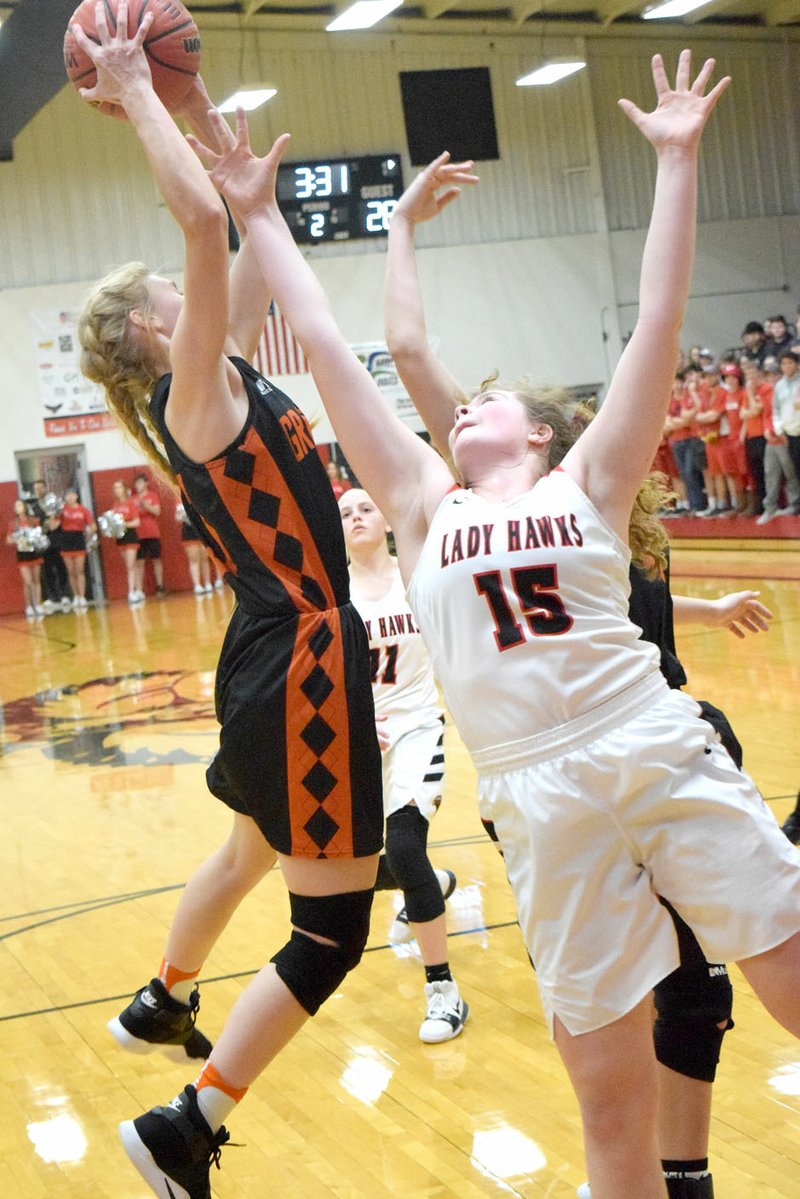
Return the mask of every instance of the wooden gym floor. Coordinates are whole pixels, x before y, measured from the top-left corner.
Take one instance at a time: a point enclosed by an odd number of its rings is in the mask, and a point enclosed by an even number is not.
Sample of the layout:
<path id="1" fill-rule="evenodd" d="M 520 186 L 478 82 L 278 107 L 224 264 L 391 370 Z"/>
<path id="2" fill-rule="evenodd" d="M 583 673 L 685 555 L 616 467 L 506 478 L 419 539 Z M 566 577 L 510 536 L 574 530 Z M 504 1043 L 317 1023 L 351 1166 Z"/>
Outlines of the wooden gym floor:
<path id="1" fill-rule="evenodd" d="M 212 670 L 232 601 L 228 593 L 201 599 L 179 594 L 132 611 L 125 605 L 29 623 L 21 617 L 1 617 L 3 834 L 0 855 L 0 1191 L 4 1199 L 142 1199 L 149 1194 L 118 1147 L 116 1123 L 174 1095 L 195 1073 L 160 1056 L 132 1057 L 115 1047 L 104 1024 L 157 969 L 178 891 L 195 866 L 226 836 L 229 817 L 204 789 L 203 767 L 215 749 Z M 235 1141 L 211 1181 L 219 1199 L 509 1199 L 570 1199 L 585 1177 L 577 1107 L 547 1033 L 500 861 L 477 820 L 471 764 L 450 727 L 446 801 L 432 829 L 432 859 L 456 871 L 459 885 L 449 907 L 451 964 L 472 1012 L 462 1037 L 438 1047 L 418 1042 L 423 975 L 414 947 L 390 947 L 386 934 L 400 899 L 387 893 L 377 896 L 369 947 L 361 966 L 255 1086 L 231 1122 Z M 744 745 L 746 764 L 780 820 L 791 809 L 800 780 L 797 698 L 800 675 L 800 552 L 791 544 L 716 546 L 686 542 L 673 549 L 674 591 L 711 596 L 755 585 L 776 615 L 772 631 L 740 643 L 726 632 L 694 631 L 679 638 L 692 692 L 725 707 Z M 764 1014 L 734 968 L 736 1029 L 725 1040 L 715 1097 L 711 1153 L 718 1199 L 796 1199 L 800 1194 L 800 1046 Z M 285 939 L 288 906 L 280 877 L 273 873 L 242 906 L 205 968 L 200 1026 L 213 1038 L 243 985 Z"/>

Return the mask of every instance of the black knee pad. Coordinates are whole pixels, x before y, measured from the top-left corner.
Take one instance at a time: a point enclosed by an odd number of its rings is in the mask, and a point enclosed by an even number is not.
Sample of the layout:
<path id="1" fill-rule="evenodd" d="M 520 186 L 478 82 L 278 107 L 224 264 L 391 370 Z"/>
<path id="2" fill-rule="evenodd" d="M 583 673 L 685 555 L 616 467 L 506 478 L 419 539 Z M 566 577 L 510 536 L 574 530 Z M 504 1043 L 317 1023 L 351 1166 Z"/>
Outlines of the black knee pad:
<path id="1" fill-rule="evenodd" d="M 379 891 L 393 890 L 398 888 L 400 885 L 389 867 L 386 855 L 384 852 L 379 858 L 377 875 L 374 890 Z"/>
<path id="2" fill-rule="evenodd" d="M 661 1064 L 685 1076 L 710 1083 L 714 1081 L 724 1033 L 734 1026 L 732 1019 L 732 989 L 725 966 L 703 962 L 680 967 L 654 988 L 654 998 L 657 1014 L 654 1030 L 655 1055 Z"/>
<path id="3" fill-rule="evenodd" d="M 310 1015 L 314 1015 L 361 959 L 368 935 L 373 894 L 371 890 L 316 897 L 290 894 L 291 921 L 295 926 L 290 939 L 271 959 L 279 976 L 301 1005 Z M 315 940 L 306 933 L 312 933 L 336 942 L 331 946 Z"/>
<path id="4" fill-rule="evenodd" d="M 387 818 L 385 842 L 388 866 L 397 881 L 397 885 L 403 890 L 408 921 L 422 923 L 433 920 L 445 911 L 445 904 L 439 882 L 427 855 L 428 822 L 415 806 L 407 805 Z"/>

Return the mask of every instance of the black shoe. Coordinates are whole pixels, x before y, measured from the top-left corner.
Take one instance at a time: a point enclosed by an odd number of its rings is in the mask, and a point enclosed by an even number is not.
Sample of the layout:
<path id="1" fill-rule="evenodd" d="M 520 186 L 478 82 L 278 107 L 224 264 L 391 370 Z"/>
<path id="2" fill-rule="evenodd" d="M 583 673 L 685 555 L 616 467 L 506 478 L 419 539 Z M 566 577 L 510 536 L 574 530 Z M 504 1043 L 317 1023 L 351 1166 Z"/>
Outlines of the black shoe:
<path id="1" fill-rule="evenodd" d="M 666 1176 L 667 1192 L 669 1199 L 714 1199 L 713 1177 L 709 1174 L 700 1179 L 686 1178 L 672 1178 Z"/>
<path id="2" fill-rule="evenodd" d="M 800 794 L 798 797 L 798 807 L 790 814 L 781 827 L 787 838 L 795 845 L 800 845 Z"/>
<path id="3" fill-rule="evenodd" d="M 214 1135 L 200 1111 L 194 1086 L 188 1085 L 169 1105 L 156 1107 L 132 1121 L 125 1121 L 119 1125 L 119 1135 L 128 1157 L 155 1194 L 163 1199 L 211 1199 L 210 1170 L 212 1162 L 219 1168 L 221 1147 L 229 1141 L 229 1134 L 223 1125 Z"/>
<path id="4" fill-rule="evenodd" d="M 139 990 L 130 1004 L 116 1017 L 109 1021 L 107 1027 L 120 1045 L 131 1052 L 142 1054 L 161 1049 L 174 1060 L 185 1062 L 187 1058 L 206 1060 L 211 1053 L 212 1045 L 195 1026 L 200 1000 L 197 986 L 192 993 L 187 1006 L 172 997 L 159 979 L 153 979 L 147 986 Z"/>

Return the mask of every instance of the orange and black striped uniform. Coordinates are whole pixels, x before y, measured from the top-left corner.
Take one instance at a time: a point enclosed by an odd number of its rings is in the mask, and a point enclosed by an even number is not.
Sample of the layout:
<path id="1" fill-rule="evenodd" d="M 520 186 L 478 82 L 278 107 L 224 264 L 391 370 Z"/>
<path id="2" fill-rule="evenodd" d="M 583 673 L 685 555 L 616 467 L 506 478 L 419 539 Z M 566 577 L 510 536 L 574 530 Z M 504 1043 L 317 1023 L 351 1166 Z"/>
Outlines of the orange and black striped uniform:
<path id="1" fill-rule="evenodd" d="M 198 465 L 185 456 L 169 433 L 164 417 L 172 375 L 157 381 L 150 410 L 178 479 L 187 516 L 224 567 L 238 601 L 223 643 L 216 678 L 216 711 L 221 726 L 219 750 L 206 774 L 210 791 L 233 809 L 253 817 L 274 849 L 291 856 L 321 858 L 363 856 L 376 853 L 382 844 L 381 760 L 375 732 L 366 631 L 349 598 L 348 573 L 340 515 L 306 418 L 291 400 L 240 358 L 233 359 L 249 398 L 249 415 L 238 437 L 218 457 Z"/>

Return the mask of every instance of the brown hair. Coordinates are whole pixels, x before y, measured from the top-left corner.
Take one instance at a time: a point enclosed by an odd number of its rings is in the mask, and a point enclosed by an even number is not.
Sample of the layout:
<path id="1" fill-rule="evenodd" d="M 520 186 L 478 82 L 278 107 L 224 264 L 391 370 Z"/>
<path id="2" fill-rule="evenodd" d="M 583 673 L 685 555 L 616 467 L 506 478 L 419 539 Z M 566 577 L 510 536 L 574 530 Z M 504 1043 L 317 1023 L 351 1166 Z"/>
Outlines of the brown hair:
<path id="1" fill-rule="evenodd" d="M 149 398 L 157 377 L 149 364 L 141 341 L 135 334 L 128 318 L 133 309 L 140 309 L 146 317 L 152 308 L 147 282 L 150 272 L 144 264 L 133 261 L 110 272 L 90 292 L 78 323 L 78 335 L 82 351 L 80 364 L 83 375 L 104 388 L 107 407 L 129 437 L 142 451 L 161 477 L 177 490 L 177 479 L 167 459 L 163 444 L 149 412 Z"/>

